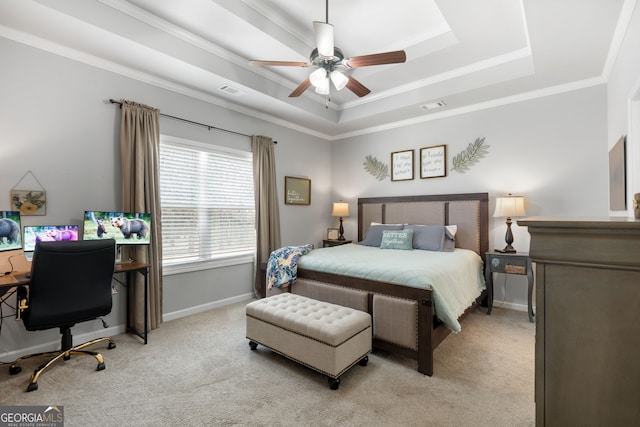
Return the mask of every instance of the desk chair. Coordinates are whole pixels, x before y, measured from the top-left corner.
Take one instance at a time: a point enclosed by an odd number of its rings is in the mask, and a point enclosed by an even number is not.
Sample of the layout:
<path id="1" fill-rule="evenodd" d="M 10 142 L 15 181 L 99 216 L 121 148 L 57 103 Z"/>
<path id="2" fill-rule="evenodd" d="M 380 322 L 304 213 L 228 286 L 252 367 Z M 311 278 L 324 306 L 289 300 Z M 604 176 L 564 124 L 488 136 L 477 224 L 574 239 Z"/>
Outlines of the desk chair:
<path id="1" fill-rule="evenodd" d="M 96 319 L 109 314 L 112 308 L 112 292 L 111 283 L 115 265 L 115 241 L 110 239 L 95 241 L 74 241 L 40 242 L 35 248 L 28 291 L 23 287 L 18 297 L 22 309 L 20 315 L 27 330 L 32 331 L 59 328 L 61 335 L 61 350 L 55 352 L 41 353 L 21 357 L 10 365 L 10 374 L 15 375 L 23 370 L 17 365 L 24 359 L 43 356 L 53 357 L 35 370 L 31 376 L 27 391 L 32 391 L 38 388 L 37 380 L 44 371 L 61 359 L 68 360 L 74 355 L 92 355 L 98 362 L 97 371 L 105 369 L 104 360 L 99 353 L 83 349 L 97 343 L 107 341 L 109 349 L 115 348 L 115 344 L 111 338 L 99 338 L 74 347 L 72 343 L 71 327 L 77 323 Z"/>

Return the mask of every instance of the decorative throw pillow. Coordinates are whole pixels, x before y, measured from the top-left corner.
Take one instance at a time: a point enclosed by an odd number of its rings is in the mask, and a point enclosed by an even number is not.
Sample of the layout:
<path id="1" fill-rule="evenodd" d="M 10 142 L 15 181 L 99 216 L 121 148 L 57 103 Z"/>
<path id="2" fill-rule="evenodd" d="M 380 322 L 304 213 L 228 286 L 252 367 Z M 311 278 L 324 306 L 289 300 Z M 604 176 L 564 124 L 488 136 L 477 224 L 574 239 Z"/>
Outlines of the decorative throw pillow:
<path id="1" fill-rule="evenodd" d="M 412 250 L 413 248 L 412 242 L 413 242 L 414 231 L 410 229 L 404 229 L 402 230 L 384 230 L 382 233 L 382 238 L 380 246 L 381 249 L 391 249 Z"/>
<path id="2" fill-rule="evenodd" d="M 457 225 L 449 225 L 445 227 L 445 234 L 443 243 L 443 247 L 442 251 L 450 252 L 455 249 L 455 238 L 457 231 Z"/>
<path id="3" fill-rule="evenodd" d="M 371 225 L 367 231 L 366 235 L 364 239 L 360 244 L 368 246 L 380 247 L 382 239 L 382 234 L 384 230 L 401 230 L 403 226 L 401 225 L 391 225 L 381 224 L 379 225 Z"/>
<path id="4" fill-rule="evenodd" d="M 449 252 L 454 250 L 455 246 L 455 234 L 457 230 L 457 226 L 427 225 L 405 225 L 404 229 L 410 229 L 414 230 L 413 248 L 417 249 L 433 251 L 444 251 Z"/>
<path id="5" fill-rule="evenodd" d="M 441 251 L 443 247 L 444 237 L 445 232 L 444 226 L 438 225 L 408 225 L 403 229 L 408 230 L 410 229 L 414 231 L 413 246 L 416 249 L 435 251 Z"/>

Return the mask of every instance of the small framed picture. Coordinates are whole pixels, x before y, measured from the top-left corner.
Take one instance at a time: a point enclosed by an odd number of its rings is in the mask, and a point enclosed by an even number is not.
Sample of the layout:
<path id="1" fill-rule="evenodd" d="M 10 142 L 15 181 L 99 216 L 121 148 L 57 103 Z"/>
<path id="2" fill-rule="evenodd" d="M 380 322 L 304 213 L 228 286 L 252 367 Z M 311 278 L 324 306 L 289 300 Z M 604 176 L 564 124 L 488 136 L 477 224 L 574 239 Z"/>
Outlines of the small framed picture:
<path id="1" fill-rule="evenodd" d="M 310 205 L 311 195 L 311 181 L 310 179 L 285 176 L 285 204 L 296 205 Z"/>
<path id="2" fill-rule="evenodd" d="M 414 150 L 404 150 L 406 151 L 392 152 L 391 155 L 391 181 L 414 180 Z"/>
<path id="3" fill-rule="evenodd" d="M 439 145 L 437 146 L 425 147 L 420 149 L 420 174 L 421 178 L 445 177 L 447 173 L 446 162 L 446 145 Z"/>
<path id="4" fill-rule="evenodd" d="M 337 228 L 328 228 L 327 231 L 327 239 L 330 240 L 337 240 L 339 236 L 339 229 Z"/>

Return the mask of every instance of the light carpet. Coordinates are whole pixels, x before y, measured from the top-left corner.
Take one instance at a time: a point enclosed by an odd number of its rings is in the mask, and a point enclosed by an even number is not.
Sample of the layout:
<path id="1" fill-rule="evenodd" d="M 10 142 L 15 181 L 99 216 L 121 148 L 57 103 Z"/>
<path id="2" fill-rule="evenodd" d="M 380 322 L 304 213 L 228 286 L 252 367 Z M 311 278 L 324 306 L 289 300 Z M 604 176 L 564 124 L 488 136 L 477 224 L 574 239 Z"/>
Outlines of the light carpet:
<path id="1" fill-rule="evenodd" d="M 374 350 L 366 367 L 357 365 L 344 374 L 338 390 L 330 390 L 326 377 L 259 346 L 257 351 L 251 351 L 245 336 L 244 302 L 164 323 L 149 334 L 149 343 L 145 347 L 138 338 L 125 334 L 114 337 L 118 347 L 112 350 L 96 346 L 105 358 L 106 370 L 97 372 L 95 358 L 75 357 L 54 367 L 40 377 L 38 391 L 25 392 L 30 373 L 42 360 L 28 361 L 19 375 L 9 376 L 7 365 L 0 367 L 0 405 L 64 405 L 65 426 L 309 426 L 533 426 L 535 415 L 534 392 L 534 326 L 523 312 L 495 308 L 489 317 L 482 309 L 471 313 L 462 323 L 462 333 L 450 335 L 435 351 L 434 375 L 430 377 L 418 373 L 416 361 Z"/>

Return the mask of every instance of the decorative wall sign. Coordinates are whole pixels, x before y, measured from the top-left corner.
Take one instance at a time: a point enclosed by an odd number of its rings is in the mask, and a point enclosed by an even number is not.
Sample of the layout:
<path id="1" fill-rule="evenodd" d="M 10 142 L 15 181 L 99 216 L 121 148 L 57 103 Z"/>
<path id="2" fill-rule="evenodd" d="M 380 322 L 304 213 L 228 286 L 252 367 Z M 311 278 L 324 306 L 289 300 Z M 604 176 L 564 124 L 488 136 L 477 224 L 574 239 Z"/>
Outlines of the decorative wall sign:
<path id="1" fill-rule="evenodd" d="M 37 216 L 46 214 L 46 192 L 41 190 L 11 190 L 10 193 L 11 204 L 12 210 L 16 210 L 20 211 L 21 215 L 30 215 Z"/>
<path id="2" fill-rule="evenodd" d="M 310 179 L 285 176 L 285 204 L 298 205 L 310 205 L 311 193 L 310 191 L 311 183 Z"/>
<path id="3" fill-rule="evenodd" d="M 374 176 L 377 180 L 381 181 L 385 179 L 388 175 L 388 165 L 380 161 L 376 158 L 370 155 L 366 155 L 365 162 L 363 162 L 364 168 L 367 172 Z"/>
<path id="4" fill-rule="evenodd" d="M 21 215 L 26 215 L 41 216 L 46 214 L 46 192 L 44 188 L 32 172 L 31 170 L 28 170 L 16 184 L 10 189 L 10 205 L 12 210 L 20 211 Z M 28 189 L 19 189 L 21 187 Z M 39 189 L 34 188 L 39 187 Z"/>
<path id="5" fill-rule="evenodd" d="M 469 143 L 467 148 L 453 157 L 452 161 L 453 165 L 451 169 L 463 173 L 467 171 L 488 153 L 489 146 L 484 144 L 486 138 L 477 138 L 473 143 Z"/>
<path id="6" fill-rule="evenodd" d="M 610 210 L 626 210 L 626 151 L 625 136 L 622 136 L 609 151 L 609 181 Z"/>
<path id="7" fill-rule="evenodd" d="M 438 145 L 440 146 L 425 147 L 420 149 L 420 177 L 424 178 L 445 177 L 447 173 L 446 164 L 446 145 Z"/>
<path id="8" fill-rule="evenodd" d="M 391 153 L 391 181 L 414 180 L 414 158 L 413 160 L 414 150 L 405 150 L 403 151 L 395 152 Z"/>

